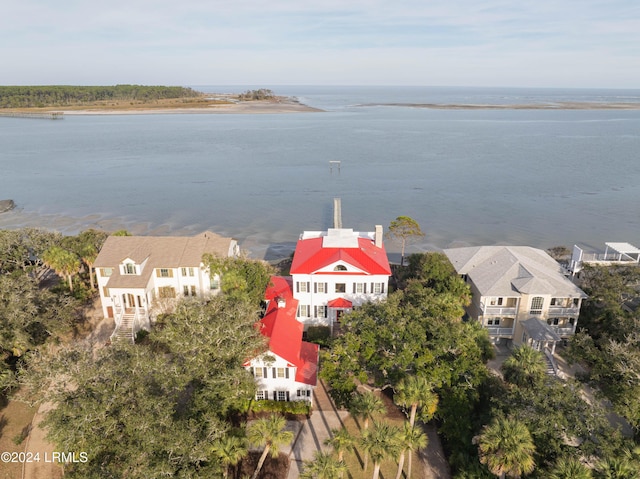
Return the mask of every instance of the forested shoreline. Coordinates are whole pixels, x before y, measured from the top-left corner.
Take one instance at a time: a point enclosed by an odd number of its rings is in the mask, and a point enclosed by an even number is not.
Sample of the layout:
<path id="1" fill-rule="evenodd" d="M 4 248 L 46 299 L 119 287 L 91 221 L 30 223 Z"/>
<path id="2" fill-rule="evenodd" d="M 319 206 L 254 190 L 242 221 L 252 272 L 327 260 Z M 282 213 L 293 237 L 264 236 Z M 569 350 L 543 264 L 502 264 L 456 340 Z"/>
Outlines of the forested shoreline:
<path id="1" fill-rule="evenodd" d="M 103 86 L 82 86 L 62 85 L 40 86 L 0 86 L 0 108 L 24 108 L 55 107 L 79 105 L 108 101 L 125 101 L 148 102 L 165 99 L 194 98 L 199 97 L 203 94 L 190 88 L 171 86 L 155 86 L 127 85 Z"/>

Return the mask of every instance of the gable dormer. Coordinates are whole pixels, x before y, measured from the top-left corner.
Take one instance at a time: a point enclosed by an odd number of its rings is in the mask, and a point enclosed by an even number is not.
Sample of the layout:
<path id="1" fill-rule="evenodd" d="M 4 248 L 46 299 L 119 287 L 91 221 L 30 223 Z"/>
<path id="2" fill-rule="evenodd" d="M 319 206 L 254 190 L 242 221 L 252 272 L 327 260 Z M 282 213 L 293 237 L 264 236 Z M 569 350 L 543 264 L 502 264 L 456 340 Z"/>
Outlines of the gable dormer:
<path id="1" fill-rule="evenodd" d="M 126 258 L 119 264 L 120 274 L 123 275 L 140 275 L 142 270 L 141 265 L 135 263 L 135 261 L 130 258 Z"/>

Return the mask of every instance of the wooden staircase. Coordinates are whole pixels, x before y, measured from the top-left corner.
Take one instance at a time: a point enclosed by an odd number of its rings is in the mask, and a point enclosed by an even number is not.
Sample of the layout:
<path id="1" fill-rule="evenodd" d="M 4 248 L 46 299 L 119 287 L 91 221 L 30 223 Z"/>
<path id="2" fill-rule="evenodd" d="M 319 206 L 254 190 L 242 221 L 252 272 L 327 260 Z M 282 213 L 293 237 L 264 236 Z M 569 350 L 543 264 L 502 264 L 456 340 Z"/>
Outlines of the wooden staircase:
<path id="1" fill-rule="evenodd" d="M 134 343 L 135 336 L 133 331 L 135 318 L 135 313 L 132 311 L 126 310 L 122 316 L 120 324 L 116 328 L 111 337 L 111 342 L 122 341 L 129 341 L 130 343 Z"/>

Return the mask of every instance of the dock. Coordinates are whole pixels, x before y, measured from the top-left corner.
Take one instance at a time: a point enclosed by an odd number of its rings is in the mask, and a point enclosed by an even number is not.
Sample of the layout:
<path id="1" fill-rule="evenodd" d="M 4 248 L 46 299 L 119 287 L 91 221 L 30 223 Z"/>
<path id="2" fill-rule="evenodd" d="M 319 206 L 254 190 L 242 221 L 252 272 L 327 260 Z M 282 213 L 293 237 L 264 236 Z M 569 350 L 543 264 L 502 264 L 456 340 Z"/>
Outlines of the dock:
<path id="1" fill-rule="evenodd" d="M 37 119 L 45 119 L 56 120 L 64 118 L 64 112 L 18 112 L 14 111 L 8 112 L 4 112 L 0 111 L 0 117 L 24 118 Z"/>

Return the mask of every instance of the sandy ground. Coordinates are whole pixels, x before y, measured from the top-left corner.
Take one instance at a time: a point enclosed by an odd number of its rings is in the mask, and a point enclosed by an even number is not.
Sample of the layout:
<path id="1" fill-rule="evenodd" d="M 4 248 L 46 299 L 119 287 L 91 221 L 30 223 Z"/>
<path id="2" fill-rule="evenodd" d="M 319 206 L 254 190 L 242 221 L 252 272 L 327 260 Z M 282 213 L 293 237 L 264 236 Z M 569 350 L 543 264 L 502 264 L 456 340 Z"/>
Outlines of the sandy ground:
<path id="1" fill-rule="evenodd" d="M 160 114 L 275 114 L 292 113 L 319 112 L 324 111 L 294 101 L 286 100 L 280 101 L 252 101 L 224 104 L 212 104 L 207 106 L 193 107 L 154 108 L 141 106 L 134 108 L 112 109 L 105 108 L 95 109 L 90 108 L 69 110 L 61 109 L 56 110 L 70 116 L 83 115 L 137 115 Z"/>

